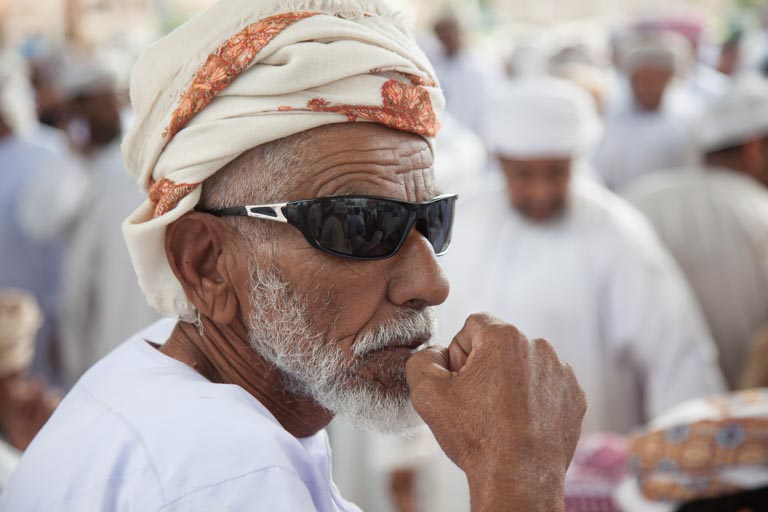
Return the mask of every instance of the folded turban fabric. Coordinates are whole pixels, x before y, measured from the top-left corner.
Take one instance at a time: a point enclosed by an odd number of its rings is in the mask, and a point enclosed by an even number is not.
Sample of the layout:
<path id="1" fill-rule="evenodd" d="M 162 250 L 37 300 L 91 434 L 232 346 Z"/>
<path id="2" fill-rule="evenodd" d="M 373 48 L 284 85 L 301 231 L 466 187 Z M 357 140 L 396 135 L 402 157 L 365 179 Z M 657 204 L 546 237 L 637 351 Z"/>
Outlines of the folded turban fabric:
<path id="1" fill-rule="evenodd" d="M 487 138 L 493 150 L 502 156 L 510 158 L 569 158 L 583 155 L 597 143 L 602 132 L 602 124 L 599 118 L 594 98 L 588 92 L 577 85 L 562 79 L 544 77 L 532 78 L 497 84 L 492 93 L 492 106 L 489 110 L 487 133 Z"/>
<path id="2" fill-rule="evenodd" d="M 167 263 L 164 247 L 165 228 L 195 206 L 200 198 L 202 182 L 242 153 L 261 144 L 324 125 L 358 121 L 372 122 L 421 135 L 432 145 L 445 104 L 432 67 L 400 17 L 380 0 L 222 0 L 144 51 L 135 66 L 131 77 L 131 98 L 137 118 L 122 147 L 128 170 L 148 193 L 149 199 L 124 222 L 123 231 L 141 284 L 150 304 L 163 314 L 189 320 L 195 312 Z"/>
<path id="3" fill-rule="evenodd" d="M 25 369 L 31 364 L 34 354 L 34 345 L 35 337 L 42 324 L 42 314 L 35 298 L 28 292 L 15 289 L 0 289 L 0 378 Z"/>
<path id="4" fill-rule="evenodd" d="M 697 499 L 731 494 L 768 485 L 768 389 L 755 389 L 737 393 L 696 400 L 682 404 L 653 422 L 648 431 L 631 439 L 629 466 L 645 499 L 657 502 L 685 502 Z"/>

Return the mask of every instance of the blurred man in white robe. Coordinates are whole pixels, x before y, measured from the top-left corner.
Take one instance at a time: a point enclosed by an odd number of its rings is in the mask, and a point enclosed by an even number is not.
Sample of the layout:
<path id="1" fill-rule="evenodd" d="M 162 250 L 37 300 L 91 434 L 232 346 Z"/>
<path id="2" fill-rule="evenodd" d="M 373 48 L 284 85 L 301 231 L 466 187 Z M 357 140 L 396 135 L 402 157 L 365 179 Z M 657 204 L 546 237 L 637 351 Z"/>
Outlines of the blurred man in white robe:
<path id="1" fill-rule="evenodd" d="M 543 78 L 510 84 L 495 95 L 489 130 L 504 179 L 489 185 L 484 194 L 463 195 L 461 213 L 456 219 L 453 250 L 444 257 L 443 265 L 451 282 L 451 295 L 439 310 L 440 330 L 445 343 L 470 303 L 551 341 L 561 357 L 572 366 L 587 395 L 589 405 L 582 432 L 609 431 L 625 433 L 683 400 L 723 389 L 723 379 L 717 367 L 716 350 L 700 311 L 678 268 L 642 216 L 623 200 L 602 187 L 575 174 L 574 169 L 598 136 L 600 127 L 592 98 L 576 85 L 555 79 Z M 439 497 L 433 511 L 466 510 L 468 495 L 454 467 L 436 452 L 430 478 L 438 484 L 430 494 Z"/>
<path id="2" fill-rule="evenodd" d="M 43 312 L 44 322 L 38 334 L 36 357 L 33 366 L 35 372 L 41 374 L 49 381 L 56 381 L 58 374 L 55 358 L 55 329 L 58 318 L 62 252 L 60 244 L 53 242 L 41 242 L 31 234 L 25 222 L 24 210 L 29 207 L 36 216 L 44 215 L 46 204 L 28 200 L 33 185 L 46 171 L 54 172 L 60 162 L 53 153 L 29 139 L 24 133 L 29 129 L 29 118 L 34 116 L 32 105 L 25 100 L 29 95 L 28 82 L 14 60 L 4 55 L 0 59 L 0 287 L 9 287 L 27 290 L 35 296 Z"/>
<path id="3" fill-rule="evenodd" d="M 625 432 L 679 401 L 722 388 L 713 345 L 694 299 L 675 264 L 641 216 L 625 202 L 604 189 L 570 174 L 599 132 L 599 124 L 589 95 L 572 84 L 554 79 L 538 79 L 509 85 L 496 96 L 490 130 L 505 181 L 474 197 L 463 197 L 462 214 L 457 220 L 455 236 L 464 240 L 443 260 L 452 279 L 453 293 L 442 309 L 445 333 L 449 333 L 468 297 L 482 301 L 486 309 L 552 341 L 564 359 L 574 367 L 591 402 L 583 429 Z"/>
<path id="4" fill-rule="evenodd" d="M 627 101 L 621 101 L 607 118 L 604 137 L 593 153 L 592 162 L 609 188 L 619 192 L 638 177 L 653 171 L 693 164 L 697 158 L 690 124 L 696 112 L 680 94 L 675 94 L 671 87 L 681 64 L 686 60 L 687 43 L 669 34 L 655 34 L 642 37 L 638 36 L 626 44 L 619 59 L 621 70 L 627 81 L 630 96 Z"/>
<path id="5" fill-rule="evenodd" d="M 70 123 L 82 126 L 82 137 L 78 137 L 78 150 L 82 155 L 79 168 L 49 176 L 46 187 L 39 186 L 37 192 L 39 198 L 51 197 L 50 208 L 34 222 L 40 237 L 59 237 L 65 232 L 67 244 L 62 281 L 62 319 L 59 327 L 63 384 L 70 386 L 94 363 L 103 357 L 130 334 L 158 317 L 148 305 L 136 281 L 132 264 L 119 228 L 123 220 L 145 197 L 126 174 L 120 150 L 121 132 L 120 106 L 111 75 L 95 62 L 79 61 L 71 64 L 62 81 L 70 106 Z M 56 194 L 65 186 L 71 191 L 66 194 Z"/>
<path id="6" fill-rule="evenodd" d="M 700 142 L 706 163 L 701 167 L 655 173 L 640 181 L 627 192 L 630 200 L 646 214 L 679 263 L 697 296 L 719 348 L 720 363 L 730 387 L 736 386 L 746 361 L 750 341 L 760 326 L 768 321 L 768 192 L 765 187 L 768 182 L 768 84 L 758 79 L 738 82 L 730 93 L 710 106 L 700 124 Z"/>
<path id="7" fill-rule="evenodd" d="M 438 20 L 434 26 L 434 32 L 440 43 L 440 50 L 430 57 L 446 98 L 446 110 L 458 123 L 474 132 L 479 137 L 484 138 L 483 132 L 486 122 L 486 111 L 487 97 L 492 73 L 484 67 L 480 60 L 466 49 L 463 30 L 460 21 L 452 14 Z"/>

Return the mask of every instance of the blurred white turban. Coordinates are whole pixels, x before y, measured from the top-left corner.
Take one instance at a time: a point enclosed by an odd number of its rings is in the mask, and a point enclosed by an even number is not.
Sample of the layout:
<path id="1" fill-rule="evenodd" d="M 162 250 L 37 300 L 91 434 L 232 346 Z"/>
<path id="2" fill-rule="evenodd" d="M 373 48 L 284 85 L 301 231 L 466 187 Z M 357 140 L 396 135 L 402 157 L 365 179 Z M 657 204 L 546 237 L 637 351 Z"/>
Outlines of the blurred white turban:
<path id="1" fill-rule="evenodd" d="M 105 92 L 110 92 L 115 90 L 116 86 L 116 79 L 112 72 L 106 67 L 94 59 L 80 59 L 72 58 L 62 70 L 60 87 L 63 95 L 67 98 L 75 98 L 79 96 L 85 96 Z"/>
<path id="2" fill-rule="evenodd" d="M 131 83 L 131 97 L 137 119 L 122 145 L 127 168 L 149 195 L 149 199 L 124 222 L 124 233 L 141 285 L 151 305 L 164 314 L 191 319 L 195 312 L 168 264 L 163 246 L 167 226 L 194 208 L 200 198 L 202 182 L 245 151 L 265 143 L 323 125 L 357 121 L 373 122 L 422 135 L 431 145 L 445 104 L 432 67 L 397 13 L 390 10 L 382 0 L 222 0 L 144 51 L 134 68 Z"/>
<path id="3" fill-rule="evenodd" d="M 736 82 L 726 94 L 712 101 L 707 107 L 698 126 L 699 130 L 698 139 L 701 150 L 705 152 L 711 152 L 743 144 L 749 140 L 768 137 L 768 82 L 761 78 L 745 77 Z"/>
<path id="4" fill-rule="evenodd" d="M 42 323 L 42 314 L 34 297 L 29 293 L 21 290 L 11 289 L 0 289 L 0 377 L 24 370 L 31 364 L 34 355 L 35 337 Z"/>
<path id="5" fill-rule="evenodd" d="M 597 143 L 602 132 L 602 124 L 598 115 L 593 97 L 579 86 L 562 79 L 543 77 L 502 83 L 493 93 L 490 107 L 487 138 L 493 151 L 504 157 L 521 159 L 536 158 L 569 158 L 582 156 Z"/>
<path id="6" fill-rule="evenodd" d="M 652 31 L 654 32 L 636 34 L 629 37 L 620 44 L 620 67 L 625 74 L 630 75 L 639 69 L 650 67 L 668 69 L 674 73 L 684 70 L 691 61 L 691 47 L 689 42 L 681 35 L 672 32 Z"/>

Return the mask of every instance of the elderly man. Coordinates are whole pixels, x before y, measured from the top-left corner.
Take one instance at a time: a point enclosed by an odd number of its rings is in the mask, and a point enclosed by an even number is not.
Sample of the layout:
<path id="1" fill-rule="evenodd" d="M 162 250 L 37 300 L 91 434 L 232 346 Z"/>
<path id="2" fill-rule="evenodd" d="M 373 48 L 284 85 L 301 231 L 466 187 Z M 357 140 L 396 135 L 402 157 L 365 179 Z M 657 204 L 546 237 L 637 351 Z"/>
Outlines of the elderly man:
<path id="1" fill-rule="evenodd" d="M 705 156 L 705 166 L 681 170 L 677 169 L 652 174 L 641 180 L 627 192 L 629 199 L 647 215 L 681 266 L 698 298 L 719 347 L 721 366 L 731 387 L 737 386 L 747 360 L 750 341 L 760 327 L 768 321 L 768 192 L 765 188 L 768 182 L 768 86 L 761 78 L 737 83 L 729 93 L 708 108 L 699 125 L 701 149 Z"/>
<path id="2" fill-rule="evenodd" d="M 604 137 L 593 153 L 592 162 L 610 189 L 620 192 L 634 180 L 646 173 L 694 163 L 696 154 L 690 127 L 690 120 L 694 113 L 685 96 L 673 88 L 674 79 L 686 62 L 687 42 L 671 34 L 660 33 L 635 36 L 626 43 L 619 57 L 619 65 L 627 81 L 628 98 L 619 101 L 607 118 Z"/>
<path id="3" fill-rule="evenodd" d="M 330 455 L 324 428 L 335 415 L 347 416 L 360 425 L 390 431 L 409 430 L 423 418 L 471 483 L 474 510 L 563 510 L 563 475 L 574 449 L 585 404 L 575 377 L 545 341 L 530 342 L 513 327 L 484 315 L 472 315 L 447 349 L 421 349 L 434 333 L 432 307 L 444 301 L 449 287 L 436 259 L 449 245 L 455 196 L 437 194 L 430 148 L 443 102 L 430 66 L 399 18 L 380 1 L 320 0 L 309 2 L 262 1 L 223 0 L 144 52 L 133 72 L 132 97 L 138 118 L 124 145 L 128 168 L 149 192 L 149 200 L 127 219 L 124 230 L 140 281 L 151 303 L 166 315 L 180 315 L 182 322 L 165 321 L 127 341 L 84 375 L 25 454 L 0 502 L 2 511 L 83 510 L 357 510 L 342 498 L 330 478 Z M 335 212 L 357 208 L 364 219 L 365 253 L 348 243 L 325 245 L 319 240 L 325 223 L 340 220 Z M 167 340 L 161 348 L 147 342 Z"/>

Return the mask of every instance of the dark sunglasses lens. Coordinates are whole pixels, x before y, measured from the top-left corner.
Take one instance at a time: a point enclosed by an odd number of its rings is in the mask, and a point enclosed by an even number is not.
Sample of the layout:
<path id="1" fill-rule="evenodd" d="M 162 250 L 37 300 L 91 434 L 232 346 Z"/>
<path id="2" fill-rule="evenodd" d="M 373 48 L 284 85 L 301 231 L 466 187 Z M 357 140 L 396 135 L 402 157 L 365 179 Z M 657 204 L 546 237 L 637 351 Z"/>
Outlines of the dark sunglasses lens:
<path id="1" fill-rule="evenodd" d="M 361 198 L 335 198 L 318 200 L 309 207 L 308 218 L 310 229 L 318 244 L 324 248 L 339 254 L 361 258 L 382 258 L 392 255 L 399 244 L 409 220 L 408 211 L 401 205 L 382 200 Z"/>
<path id="2" fill-rule="evenodd" d="M 447 251 L 451 241 L 452 230 L 456 197 L 449 197 L 427 205 L 422 214 L 417 220 L 416 227 L 430 242 L 436 254 L 442 254 Z"/>

